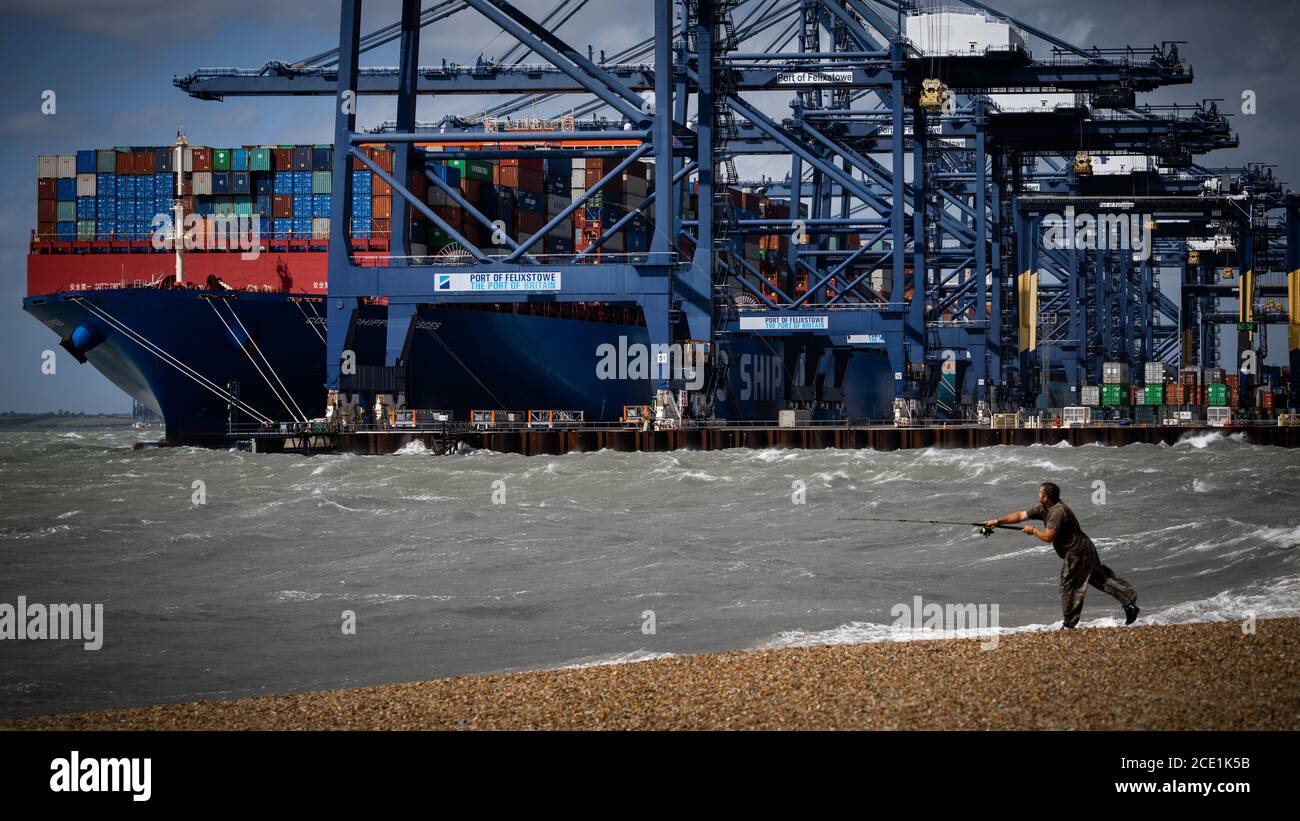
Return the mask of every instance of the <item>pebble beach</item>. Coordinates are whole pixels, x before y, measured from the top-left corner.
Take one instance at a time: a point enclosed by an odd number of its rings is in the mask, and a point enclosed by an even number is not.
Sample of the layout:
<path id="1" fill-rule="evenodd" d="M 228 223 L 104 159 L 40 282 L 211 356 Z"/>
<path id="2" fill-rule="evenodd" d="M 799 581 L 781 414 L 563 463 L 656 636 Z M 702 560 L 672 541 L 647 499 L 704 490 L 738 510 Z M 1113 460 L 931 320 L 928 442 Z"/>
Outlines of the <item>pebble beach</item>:
<path id="1" fill-rule="evenodd" d="M 950 639 L 821 646 L 680 656 L 628 664 L 453 678 L 373 687 L 45 716 L 0 722 L 3 729 L 253 730 L 376 729 L 610 730 L 721 729 L 804 730 L 853 729 L 910 730 L 986 729 L 1009 730 L 1300 730 L 1300 618 L 1260 620 L 1249 635 L 1238 621 L 1003 634 L 995 650 L 981 649 L 981 639 Z"/>

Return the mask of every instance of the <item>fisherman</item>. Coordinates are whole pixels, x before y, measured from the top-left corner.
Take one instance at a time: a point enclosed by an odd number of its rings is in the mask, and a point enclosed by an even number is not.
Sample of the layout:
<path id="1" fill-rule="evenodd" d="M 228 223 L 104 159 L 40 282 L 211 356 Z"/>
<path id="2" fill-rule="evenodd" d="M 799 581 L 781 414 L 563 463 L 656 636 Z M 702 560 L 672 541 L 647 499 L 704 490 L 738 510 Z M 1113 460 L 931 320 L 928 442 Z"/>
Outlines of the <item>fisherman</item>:
<path id="1" fill-rule="evenodd" d="M 1127 624 L 1132 624 L 1138 617 L 1137 594 L 1132 585 L 1115 575 L 1111 569 L 1102 564 L 1094 544 L 1083 532 L 1073 511 L 1060 500 L 1060 489 L 1055 483 L 1043 482 L 1039 489 L 1039 504 L 1028 510 L 1011 513 L 984 523 L 988 527 L 1018 523 L 1030 519 L 1044 521 L 1045 527 L 1040 530 L 1027 525 L 1021 531 L 1051 544 L 1063 561 L 1060 577 L 1060 593 L 1063 616 L 1062 629 L 1074 628 L 1079 621 L 1087 588 L 1091 584 L 1117 599 L 1123 606 Z"/>

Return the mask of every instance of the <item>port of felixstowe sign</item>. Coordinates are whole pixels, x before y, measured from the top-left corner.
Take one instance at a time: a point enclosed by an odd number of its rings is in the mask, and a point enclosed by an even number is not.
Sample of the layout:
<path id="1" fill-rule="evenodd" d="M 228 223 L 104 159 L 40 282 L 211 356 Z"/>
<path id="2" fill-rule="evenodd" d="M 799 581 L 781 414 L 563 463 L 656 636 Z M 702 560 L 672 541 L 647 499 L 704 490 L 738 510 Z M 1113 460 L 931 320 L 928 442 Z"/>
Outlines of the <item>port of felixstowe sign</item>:
<path id="1" fill-rule="evenodd" d="M 561 287 L 561 272 L 485 272 L 483 273 L 461 273 L 437 274 L 435 278 L 435 291 L 440 292 L 498 292 L 521 291 L 559 291 Z"/>
<path id="2" fill-rule="evenodd" d="M 848 84 L 853 82 L 853 71 L 833 71 L 797 70 L 781 73 L 777 78 L 777 85 L 823 85 Z"/>
<path id="3" fill-rule="evenodd" d="M 795 316 L 742 316 L 740 318 L 740 330 L 796 331 L 803 330 L 827 330 L 829 326 L 829 318 L 825 315 Z"/>

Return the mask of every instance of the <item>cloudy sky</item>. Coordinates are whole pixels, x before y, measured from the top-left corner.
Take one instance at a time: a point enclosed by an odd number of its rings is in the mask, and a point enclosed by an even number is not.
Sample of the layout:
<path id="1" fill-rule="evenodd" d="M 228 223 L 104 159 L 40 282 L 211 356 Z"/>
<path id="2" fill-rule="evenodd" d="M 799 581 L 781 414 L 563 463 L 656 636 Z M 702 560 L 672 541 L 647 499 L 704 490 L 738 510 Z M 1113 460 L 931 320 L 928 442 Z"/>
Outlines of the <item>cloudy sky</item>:
<path id="1" fill-rule="evenodd" d="M 28 235 L 35 226 L 36 155 L 126 144 L 168 144 L 182 127 L 193 144 L 220 145 L 330 141 L 331 123 L 329 99 L 233 99 L 221 103 L 193 100 L 172 87 L 172 77 L 198 67 L 224 66 L 257 67 L 269 59 L 297 60 L 337 45 L 338 6 L 322 0 L 203 0 L 8 0 L 0 39 L 7 79 L 0 91 L 0 301 L 0 410 L 128 411 L 131 402 L 88 366 L 79 366 L 58 347 L 52 333 L 21 311 Z M 1092 0 L 1085 4 L 1055 0 L 1006 0 L 991 5 L 1080 45 L 1145 47 L 1166 40 L 1189 41 L 1180 49 L 1196 70 L 1197 83 L 1146 96 L 1153 103 L 1220 98 L 1223 111 L 1237 112 L 1244 89 L 1257 93 L 1258 114 L 1232 117 L 1244 148 L 1210 156 L 1212 166 L 1259 161 L 1277 163 L 1276 174 L 1293 183 L 1300 180 L 1294 149 L 1300 93 L 1292 51 L 1300 20 L 1300 2 L 1225 4 L 1216 0 Z M 558 32 L 573 45 L 615 51 L 650 34 L 650 0 L 593 0 Z M 421 63 L 471 62 L 480 55 L 497 56 L 513 41 L 472 12 L 465 12 L 423 32 Z M 420 119 L 435 119 L 445 112 L 473 110 L 483 101 L 469 98 L 425 99 L 421 101 Z M 363 29 L 368 31 L 398 19 L 400 4 L 394 0 L 367 2 Z M 359 113 L 362 126 L 392 117 L 391 100 L 362 98 Z M 40 375 L 41 352 L 57 349 L 57 376 Z M 540 18 L 555 0 L 519 0 L 518 5 Z M 368 65 L 395 65 L 395 48 L 372 52 Z M 42 92 L 56 91 L 56 114 L 41 113 Z M 755 169 L 779 176 L 784 169 L 773 167 Z"/>

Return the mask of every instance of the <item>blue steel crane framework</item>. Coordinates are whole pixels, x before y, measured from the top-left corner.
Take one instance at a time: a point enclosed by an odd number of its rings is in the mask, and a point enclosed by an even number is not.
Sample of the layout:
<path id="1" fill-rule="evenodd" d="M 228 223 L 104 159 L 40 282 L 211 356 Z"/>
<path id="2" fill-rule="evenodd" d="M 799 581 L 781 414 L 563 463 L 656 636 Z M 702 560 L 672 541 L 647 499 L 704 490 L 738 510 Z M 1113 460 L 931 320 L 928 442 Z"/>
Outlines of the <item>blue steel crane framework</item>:
<path id="1" fill-rule="evenodd" d="M 327 388 L 337 389 L 353 312 L 365 298 L 386 297 L 389 317 L 385 367 L 397 379 L 409 326 L 420 303 L 621 300 L 640 305 L 652 345 L 704 339 L 713 343 L 706 397 L 712 397 L 729 342 L 744 335 L 778 338 L 797 352 L 883 348 L 894 372 L 896 414 L 915 408 L 949 417 L 1048 401 L 1047 378 L 1058 368 L 1070 390 L 1100 379 L 1103 360 L 1214 363 L 1219 325 L 1236 322 L 1242 350 L 1266 338 L 1252 322 L 1290 322 L 1291 363 L 1300 358 L 1296 201 L 1258 168 L 1209 170 L 1192 157 L 1237 143 L 1216 105 L 1136 107 L 1136 93 L 1193 81 L 1173 41 L 1145 49 L 1083 49 L 974 0 L 960 0 L 960 8 L 994 16 L 1049 44 L 1052 57 L 1040 60 L 1016 43 L 971 53 L 924 53 L 905 36 L 905 16 L 929 11 L 904 0 L 653 0 L 653 36 L 612 56 L 584 54 L 555 33 L 587 0 L 562 0 L 539 22 L 504 0 L 403 0 L 400 21 L 363 35 L 360 0 L 341 0 L 339 47 L 293 64 L 273 61 L 256 70 L 201 69 L 174 82 L 195 97 L 334 95 L 336 110 L 328 305 Z M 409 190 L 410 173 L 420 171 L 473 219 L 490 226 L 489 219 L 428 169 L 422 145 L 448 144 L 436 159 L 501 157 L 500 151 L 449 146 L 468 141 L 521 143 L 521 156 L 622 158 L 614 170 L 529 238 L 504 238 L 505 252 L 477 248 Z M 437 292 L 430 267 L 409 256 L 409 220 L 395 218 L 390 257 L 379 265 L 356 263 L 350 244 L 351 164 L 355 159 L 386 181 L 401 199 L 465 248 L 468 264 L 437 267 L 438 274 L 558 273 L 559 290 L 461 293 Z M 537 258 L 538 241 L 641 157 L 655 161 L 654 190 L 593 243 L 597 248 L 642 212 L 652 212 L 656 229 L 649 253 L 597 260 L 593 248 L 562 260 Z M 1139 213 L 1152 230 L 1152 254 L 1136 260 L 1129 249 L 1060 248 L 1044 241 L 1044 217 L 1068 206 L 1101 215 Z M 517 41 L 500 60 L 420 65 L 419 30 L 467 9 L 477 13 Z M 792 168 L 783 182 L 762 184 L 791 202 L 789 218 L 738 219 L 722 190 L 737 181 L 736 157 L 788 157 Z M 563 95 L 585 95 L 572 131 L 487 133 L 485 119 L 530 108 Z M 356 95 L 394 95 L 397 113 L 381 140 L 398 146 L 391 175 L 358 148 L 381 139 L 356 128 Z M 781 233 L 791 238 L 776 283 L 764 277 L 726 241 L 736 233 Z M 426 95 L 503 95 L 475 117 L 448 117 L 431 127 L 415 122 L 416 99 Z M 1187 249 L 1189 237 L 1231 234 L 1241 276 L 1227 286 Z M 1090 174 L 1088 153 L 1154 155 L 1166 172 L 1109 177 Z M 1077 102 L 1043 114 L 1002 111 L 989 94 L 1073 92 Z M 1255 302 L 1279 286 L 1256 286 L 1257 270 L 1287 275 L 1288 311 L 1255 311 Z M 396 40 L 401 51 L 397 68 L 360 66 L 363 53 Z M 790 404 L 832 398 L 834 385 L 801 386 L 796 376 L 785 395 Z M 755 98 L 765 92 L 789 93 L 790 116 L 775 118 Z M 1158 274 L 1172 267 L 1182 276 L 1182 305 L 1164 296 Z M 687 219 L 685 189 L 693 178 L 698 184 L 698 214 Z M 1236 316 L 1218 310 L 1220 298 L 1240 301 Z M 660 373 L 660 395 L 682 383 Z M 743 48 L 775 32 L 761 52 Z M 798 273 L 807 274 L 807 291 L 794 288 Z M 606 141 L 631 147 L 593 149 Z M 546 64 L 523 63 L 530 52 Z"/>

